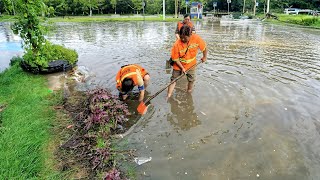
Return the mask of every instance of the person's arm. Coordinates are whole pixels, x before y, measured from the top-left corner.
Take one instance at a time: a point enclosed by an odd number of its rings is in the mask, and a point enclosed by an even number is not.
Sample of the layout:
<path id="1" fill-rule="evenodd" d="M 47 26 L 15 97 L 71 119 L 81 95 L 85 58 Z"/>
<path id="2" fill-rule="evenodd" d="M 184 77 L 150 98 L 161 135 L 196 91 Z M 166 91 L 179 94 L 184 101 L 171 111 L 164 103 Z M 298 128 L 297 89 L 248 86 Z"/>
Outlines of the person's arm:
<path id="1" fill-rule="evenodd" d="M 179 60 L 177 61 L 175 61 L 178 66 L 185 75 L 186 71 L 185 69 Z"/>
<path id="2" fill-rule="evenodd" d="M 195 34 L 196 33 L 194 24 L 192 27 L 192 34 Z"/>
<path id="3" fill-rule="evenodd" d="M 138 98 L 139 102 L 143 101 L 145 93 L 145 90 L 141 90 L 139 96 L 139 100 Z"/>
<path id="4" fill-rule="evenodd" d="M 143 101 L 145 92 L 144 83 L 142 76 L 139 70 L 137 68 L 136 72 L 137 74 L 138 88 L 140 93 L 139 95 L 139 99 L 137 100 L 142 101 Z"/>
<path id="5" fill-rule="evenodd" d="M 205 62 L 207 59 L 207 48 L 205 48 L 205 50 L 203 52 L 203 57 L 201 59 L 202 62 Z"/>
<path id="6" fill-rule="evenodd" d="M 179 34 L 175 34 L 176 38 L 176 40 L 179 40 L 180 38 Z"/>
<path id="7" fill-rule="evenodd" d="M 176 40 L 179 40 L 180 39 L 179 32 L 179 24 L 178 22 L 175 32 Z"/>

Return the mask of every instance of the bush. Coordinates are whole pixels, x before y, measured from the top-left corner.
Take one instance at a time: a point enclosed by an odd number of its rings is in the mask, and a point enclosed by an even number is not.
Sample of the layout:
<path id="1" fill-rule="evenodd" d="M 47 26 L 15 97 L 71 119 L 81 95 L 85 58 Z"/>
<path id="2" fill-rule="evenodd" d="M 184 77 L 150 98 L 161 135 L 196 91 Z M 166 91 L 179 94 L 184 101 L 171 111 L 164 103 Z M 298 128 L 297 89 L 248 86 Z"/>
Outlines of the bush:
<path id="1" fill-rule="evenodd" d="M 56 60 L 64 60 L 68 61 L 71 65 L 74 65 L 77 61 L 78 55 L 75 50 L 72 50 L 64 47 L 60 45 L 54 45 L 47 41 L 41 48 L 41 50 L 36 54 L 29 48 L 23 56 L 23 58 L 26 64 L 30 65 L 32 67 L 47 67 L 49 62 Z"/>
<path id="2" fill-rule="evenodd" d="M 314 24 L 319 20 L 316 18 L 306 18 L 301 20 L 301 25 L 309 26 Z"/>

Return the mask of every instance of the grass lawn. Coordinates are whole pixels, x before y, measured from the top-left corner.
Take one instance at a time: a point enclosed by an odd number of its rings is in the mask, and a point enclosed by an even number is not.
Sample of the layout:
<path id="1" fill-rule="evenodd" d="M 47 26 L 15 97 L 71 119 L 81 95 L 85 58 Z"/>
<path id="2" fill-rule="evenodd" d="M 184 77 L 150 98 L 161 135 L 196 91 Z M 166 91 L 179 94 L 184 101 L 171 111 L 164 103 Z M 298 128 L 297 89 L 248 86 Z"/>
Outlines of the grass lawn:
<path id="1" fill-rule="evenodd" d="M 280 14 L 276 14 L 277 18 L 278 16 L 279 21 L 273 20 L 269 20 L 269 21 L 282 24 L 289 24 L 300 25 L 305 27 L 320 28 L 320 16 L 302 15 L 292 15 Z"/>
<path id="2" fill-rule="evenodd" d="M 47 88 L 47 79 L 43 76 L 30 74 L 22 71 L 21 67 L 14 65 L 0 74 L 0 179 L 35 179 L 42 178 L 46 179 L 51 178 L 55 179 L 60 177 L 59 173 L 53 169 L 53 165 L 49 162 L 53 157 L 51 150 L 47 150 L 51 140 L 54 138 L 50 131 L 54 120 L 56 119 L 56 114 L 52 106 L 60 102 L 63 96 L 53 96 L 54 93 Z"/>

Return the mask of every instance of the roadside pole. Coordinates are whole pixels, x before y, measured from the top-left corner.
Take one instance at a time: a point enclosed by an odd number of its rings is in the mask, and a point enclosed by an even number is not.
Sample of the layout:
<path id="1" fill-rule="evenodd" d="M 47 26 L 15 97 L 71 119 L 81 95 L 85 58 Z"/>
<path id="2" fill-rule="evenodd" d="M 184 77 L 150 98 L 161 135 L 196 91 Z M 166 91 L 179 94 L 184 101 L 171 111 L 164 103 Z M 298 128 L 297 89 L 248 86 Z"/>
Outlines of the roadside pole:
<path id="1" fill-rule="evenodd" d="M 163 20 L 165 20 L 165 0 L 163 0 Z"/>
<path id="2" fill-rule="evenodd" d="M 146 2 L 142 1 L 143 13 L 143 18 L 145 22 L 145 12 L 144 14 L 145 3 Z"/>
<path id="3" fill-rule="evenodd" d="M 231 0 L 227 0 L 228 8 L 228 16 L 229 14 L 229 5 L 231 2 Z"/>
<path id="4" fill-rule="evenodd" d="M 217 5 L 217 2 L 213 2 L 214 13 L 215 15 L 215 9 Z"/>
<path id="5" fill-rule="evenodd" d="M 188 13 L 187 9 L 188 9 L 189 0 L 187 0 L 185 1 L 186 5 L 186 15 Z"/>

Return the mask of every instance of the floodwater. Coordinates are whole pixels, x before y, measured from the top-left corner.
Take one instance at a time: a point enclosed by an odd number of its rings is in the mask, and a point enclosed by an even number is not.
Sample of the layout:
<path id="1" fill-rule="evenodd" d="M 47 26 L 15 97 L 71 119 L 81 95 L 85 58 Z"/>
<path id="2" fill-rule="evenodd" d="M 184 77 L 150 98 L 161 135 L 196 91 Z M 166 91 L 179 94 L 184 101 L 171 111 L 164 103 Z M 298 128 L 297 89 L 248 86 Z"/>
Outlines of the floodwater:
<path id="1" fill-rule="evenodd" d="M 4 70 L 9 66 L 10 60 L 13 56 L 21 56 L 23 53 L 23 51 L 21 47 L 21 40 L 19 36 L 13 34 L 11 29 L 10 28 L 10 24 L 8 23 L 1 23 L 0 21 L 0 72 L 4 71 Z"/>
<path id="2" fill-rule="evenodd" d="M 188 95 L 185 91 L 185 79 L 179 83 L 172 98 L 167 102 L 165 101 L 166 91 L 153 99 L 147 114 L 139 118 L 137 124 L 123 141 L 130 148 L 136 149 L 137 156 L 143 158 L 153 157 L 150 162 L 136 166 L 138 179 L 206 179 L 210 180 L 233 179 L 320 179 L 320 35 L 320 31 L 308 29 L 267 24 L 255 21 L 229 22 L 204 22 L 196 22 L 196 32 L 206 41 L 209 52 L 207 62 L 198 66 L 194 92 Z M 150 96 L 169 83 L 170 73 L 165 67 L 165 62 L 169 57 L 174 38 L 175 23 L 165 22 L 109 22 L 105 23 L 58 23 L 56 29 L 47 37 L 51 41 L 76 50 L 79 54 L 78 65 L 87 67 L 91 74 L 89 86 L 100 86 L 109 88 L 116 95 L 115 76 L 122 64 L 139 63 L 147 69 L 151 76 L 151 83 L 147 90 Z M 133 114 L 135 107 L 130 103 Z M 0 25 L 1 38 L 3 32 Z M 9 43 L 15 42 L 9 38 Z"/>

